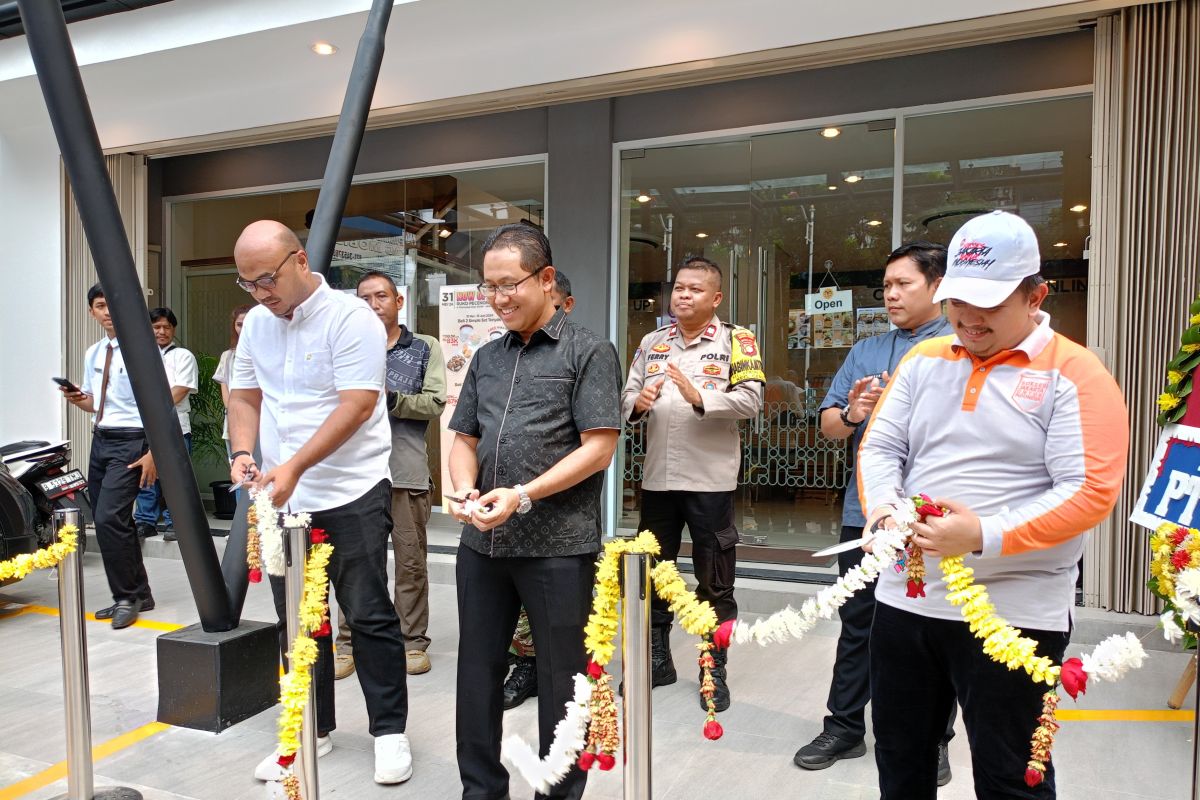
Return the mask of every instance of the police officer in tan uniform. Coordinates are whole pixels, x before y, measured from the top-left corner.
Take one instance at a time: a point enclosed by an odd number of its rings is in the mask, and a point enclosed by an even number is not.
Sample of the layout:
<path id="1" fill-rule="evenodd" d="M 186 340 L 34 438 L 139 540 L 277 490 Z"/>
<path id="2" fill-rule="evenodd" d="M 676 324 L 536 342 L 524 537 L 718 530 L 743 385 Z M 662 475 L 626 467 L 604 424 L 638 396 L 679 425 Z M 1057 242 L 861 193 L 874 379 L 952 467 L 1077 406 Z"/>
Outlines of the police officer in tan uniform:
<path id="1" fill-rule="evenodd" d="M 699 598 L 713 604 L 720 622 L 737 617 L 734 582 L 738 536 L 733 517 L 733 501 L 742 456 L 738 420 L 756 417 L 762 408 L 765 379 L 755 337 L 750 331 L 721 321 L 715 314 L 723 296 L 721 267 L 706 258 L 688 258 L 677 271 L 670 305 L 677 322 L 646 335 L 636 351 L 622 398 L 622 411 L 626 421 L 647 424 L 640 530 L 652 530 L 662 546 L 661 559 L 676 560 L 685 523 L 690 531 Z M 672 616 L 665 602 L 655 598 L 652 607 L 652 686 L 669 685 L 677 679 L 668 642 Z M 730 696 L 726 681 L 727 650 L 714 651 L 715 708 L 721 712 L 729 706 Z"/>

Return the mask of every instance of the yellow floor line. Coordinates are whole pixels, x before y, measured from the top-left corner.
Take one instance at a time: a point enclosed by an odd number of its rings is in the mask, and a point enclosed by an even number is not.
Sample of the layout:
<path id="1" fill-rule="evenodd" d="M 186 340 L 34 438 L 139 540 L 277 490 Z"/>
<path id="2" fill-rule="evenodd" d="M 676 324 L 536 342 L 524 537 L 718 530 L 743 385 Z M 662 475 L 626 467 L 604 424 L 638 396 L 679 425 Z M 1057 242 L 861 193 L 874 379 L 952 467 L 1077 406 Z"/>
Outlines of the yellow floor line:
<path id="1" fill-rule="evenodd" d="M 1082 722 L 1097 721 L 1157 722 L 1192 722 L 1195 718 L 1195 712 L 1191 710 L 1145 709 L 1065 709 L 1060 707 L 1056 714 L 1059 721 L 1078 721 Z"/>
<path id="2" fill-rule="evenodd" d="M 23 780 L 0 789 L 0 800 L 15 800 L 67 777 L 67 762 L 63 761 Z M 137 743 L 170 728 L 170 726 L 159 722 L 152 722 L 93 747 L 92 754 L 93 763 L 97 762 Z"/>
<path id="3" fill-rule="evenodd" d="M 0 612 L 0 619 L 4 619 L 18 616 L 28 613 L 34 613 L 57 617 L 59 613 L 58 608 L 36 605 L 27 605 L 14 609 Z M 156 621 L 139 617 L 132 627 L 137 627 L 166 632 L 170 632 L 185 627 L 181 624 Z M 111 624 L 109 620 L 97 620 L 93 613 L 87 613 L 84 618 L 88 621 L 107 625 Z"/>

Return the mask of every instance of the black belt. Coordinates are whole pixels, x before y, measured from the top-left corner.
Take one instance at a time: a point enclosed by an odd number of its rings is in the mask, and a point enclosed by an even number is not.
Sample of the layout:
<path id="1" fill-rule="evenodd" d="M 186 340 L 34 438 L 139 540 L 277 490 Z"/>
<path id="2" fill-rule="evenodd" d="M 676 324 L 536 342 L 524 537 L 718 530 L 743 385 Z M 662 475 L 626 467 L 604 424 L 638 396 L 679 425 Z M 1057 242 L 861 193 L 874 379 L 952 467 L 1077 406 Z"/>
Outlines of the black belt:
<path id="1" fill-rule="evenodd" d="M 145 433 L 144 428 L 124 427 L 94 427 L 93 434 L 102 438 L 123 439 L 130 439 L 144 437 Z"/>

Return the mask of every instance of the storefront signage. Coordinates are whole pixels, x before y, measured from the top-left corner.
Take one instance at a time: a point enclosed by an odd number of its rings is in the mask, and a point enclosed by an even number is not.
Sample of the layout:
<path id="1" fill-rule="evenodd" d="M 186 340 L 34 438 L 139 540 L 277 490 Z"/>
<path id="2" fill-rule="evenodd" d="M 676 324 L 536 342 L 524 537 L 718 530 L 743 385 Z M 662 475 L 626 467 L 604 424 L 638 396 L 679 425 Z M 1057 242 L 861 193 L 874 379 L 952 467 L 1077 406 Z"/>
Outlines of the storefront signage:
<path id="1" fill-rule="evenodd" d="M 830 287 L 805 295 L 805 313 L 811 315 L 845 312 L 851 312 L 853 308 L 852 290 L 840 290 Z"/>
<path id="2" fill-rule="evenodd" d="M 1171 424 L 1164 429 L 1137 504 L 1129 520 L 1152 530 L 1165 523 L 1189 527 L 1200 527 L 1200 432 L 1200 428 Z"/>
<path id="3" fill-rule="evenodd" d="M 445 362 L 447 383 L 446 410 L 441 421 L 441 485 L 443 493 L 451 490 L 448 461 L 455 434 L 448 427 L 458 401 L 469 364 L 478 348 L 487 342 L 502 337 L 506 329 L 485 298 L 475 285 L 450 285 L 441 287 L 439 294 L 439 338 Z"/>

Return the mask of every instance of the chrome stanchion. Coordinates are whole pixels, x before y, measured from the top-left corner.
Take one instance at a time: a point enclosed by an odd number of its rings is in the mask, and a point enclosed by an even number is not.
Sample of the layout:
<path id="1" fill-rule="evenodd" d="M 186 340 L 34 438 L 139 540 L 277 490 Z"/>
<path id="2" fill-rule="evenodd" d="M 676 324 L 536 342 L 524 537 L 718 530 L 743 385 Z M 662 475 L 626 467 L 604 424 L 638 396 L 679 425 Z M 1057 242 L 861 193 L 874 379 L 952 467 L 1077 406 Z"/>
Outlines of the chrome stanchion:
<path id="1" fill-rule="evenodd" d="M 299 613 L 304 585 L 304 569 L 307 552 L 308 532 L 305 527 L 285 527 L 283 533 L 286 559 L 285 582 L 287 625 L 290 653 L 299 634 Z M 319 800 L 319 789 L 317 767 L 316 722 L 316 667 L 310 684 L 308 700 L 304 708 L 299 750 L 293 767 L 300 782 L 302 796 L 307 800 Z"/>
<path id="2" fill-rule="evenodd" d="M 80 509 L 72 508 L 54 510 L 54 525 L 56 533 L 68 524 L 76 528 L 79 546 L 58 564 L 59 612 L 67 746 L 67 794 L 58 796 L 53 800 L 141 800 L 142 794 L 127 787 L 104 788 L 98 792 L 94 790 L 91 735 L 90 700 L 86 632 L 84 624 L 83 584 L 80 552 L 85 535 Z"/>
<path id="3" fill-rule="evenodd" d="M 650 581 L 649 554 L 623 554 L 622 595 L 622 648 L 624 691 L 622 728 L 623 732 L 624 762 L 623 783 L 625 800 L 649 800 L 651 796 L 651 756 L 652 748 L 650 626 Z"/>
<path id="4" fill-rule="evenodd" d="M 1193 738 L 1192 790 L 1190 795 L 1193 800 L 1200 800 L 1200 680 L 1196 680 L 1196 705 L 1194 717 Z M 1200 659 L 1200 652 L 1192 656 L 1193 659 Z M 1196 665 L 1200 670 L 1200 661 Z"/>

